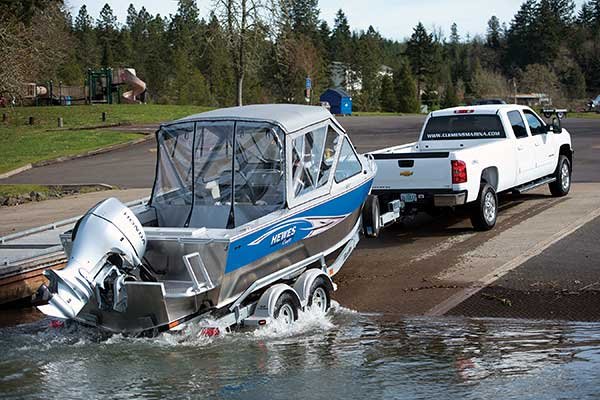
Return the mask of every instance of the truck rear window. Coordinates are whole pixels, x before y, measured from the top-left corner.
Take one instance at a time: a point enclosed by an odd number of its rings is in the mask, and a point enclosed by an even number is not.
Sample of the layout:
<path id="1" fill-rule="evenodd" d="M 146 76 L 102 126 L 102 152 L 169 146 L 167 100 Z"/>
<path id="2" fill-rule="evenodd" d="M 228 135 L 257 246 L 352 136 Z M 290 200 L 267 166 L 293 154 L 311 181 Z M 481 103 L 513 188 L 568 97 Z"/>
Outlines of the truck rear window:
<path id="1" fill-rule="evenodd" d="M 500 118 L 496 115 L 455 115 L 451 116 L 442 116 L 430 118 L 425 128 L 423 135 L 422 140 L 453 140 L 476 139 L 494 139 L 506 137 Z"/>

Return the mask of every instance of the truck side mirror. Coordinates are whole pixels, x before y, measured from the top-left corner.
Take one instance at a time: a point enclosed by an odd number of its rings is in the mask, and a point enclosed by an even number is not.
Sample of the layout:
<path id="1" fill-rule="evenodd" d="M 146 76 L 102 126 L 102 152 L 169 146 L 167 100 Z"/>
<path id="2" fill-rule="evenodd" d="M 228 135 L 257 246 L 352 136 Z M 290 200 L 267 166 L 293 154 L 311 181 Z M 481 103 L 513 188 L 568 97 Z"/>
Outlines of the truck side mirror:
<path id="1" fill-rule="evenodd" d="M 553 133 L 558 134 L 562 133 L 562 127 L 560 118 L 554 117 L 552 120 L 550 127 L 550 129 Z"/>

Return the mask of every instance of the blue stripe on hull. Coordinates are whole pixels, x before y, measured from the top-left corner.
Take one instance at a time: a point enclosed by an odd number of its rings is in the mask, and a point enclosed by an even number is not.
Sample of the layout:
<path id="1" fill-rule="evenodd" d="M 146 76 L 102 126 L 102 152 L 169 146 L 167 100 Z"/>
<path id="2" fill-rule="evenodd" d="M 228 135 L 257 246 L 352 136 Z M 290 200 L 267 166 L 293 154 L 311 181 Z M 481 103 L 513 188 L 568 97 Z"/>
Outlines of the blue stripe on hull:
<path id="1" fill-rule="evenodd" d="M 308 237 L 316 235 L 339 222 L 362 206 L 371 188 L 372 179 L 362 185 L 346 193 L 284 220 L 276 222 L 271 225 L 231 243 L 229 248 L 225 273 L 229 273 Z"/>

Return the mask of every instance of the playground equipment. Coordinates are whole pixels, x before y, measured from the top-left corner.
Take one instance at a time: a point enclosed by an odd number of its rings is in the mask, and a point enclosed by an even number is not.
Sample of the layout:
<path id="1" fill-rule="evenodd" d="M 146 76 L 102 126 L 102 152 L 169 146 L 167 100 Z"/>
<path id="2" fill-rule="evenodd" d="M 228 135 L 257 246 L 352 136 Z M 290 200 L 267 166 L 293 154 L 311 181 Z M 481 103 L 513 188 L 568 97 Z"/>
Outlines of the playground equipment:
<path id="1" fill-rule="evenodd" d="M 71 105 L 78 101 L 82 102 L 85 98 L 84 88 L 80 86 L 74 86 L 64 85 L 59 81 L 57 86 L 52 80 L 43 84 L 33 83 L 28 83 L 24 84 L 24 93 L 22 97 L 16 98 L 15 96 L 15 105 L 33 105 L 37 106 L 44 105 Z"/>
<path id="2" fill-rule="evenodd" d="M 135 69 L 131 68 L 123 68 L 118 70 L 118 76 L 121 83 L 127 84 L 132 87 L 132 89 L 123 93 L 121 98 L 125 101 L 131 103 L 142 103 L 142 100 L 139 99 L 145 96 L 144 95 L 146 90 L 146 83 L 137 77 Z"/>
<path id="3" fill-rule="evenodd" d="M 146 87 L 146 83 L 137 77 L 135 69 L 131 68 L 119 68 L 115 69 L 109 68 L 104 68 L 97 70 L 88 69 L 86 83 L 86 104 L 96 104 L 101 103 L 106 104 L 121 103 L 121 101 L 128 103 L 143 103 L 145 99 Z M 132 88 L 122 94 L 122 88 L 126 85 Z"/>
<path id="4" fill-rule="evenodd" d="M 80 86 L 68 86 L 59 81 L 57 84 L 51 80 L 44 83 L 24 83 L 21 91 L 14 93 L 6 91 L 0 92 L 0 107 L 15 106 L 67 105 L 80 104 L 101 104 L 126 103 L 145 103 L 147 84 L 137 76 L 135 69 L 131 68 L 102 68 L 97 70 L 88 69 L 84 85 Z"/>

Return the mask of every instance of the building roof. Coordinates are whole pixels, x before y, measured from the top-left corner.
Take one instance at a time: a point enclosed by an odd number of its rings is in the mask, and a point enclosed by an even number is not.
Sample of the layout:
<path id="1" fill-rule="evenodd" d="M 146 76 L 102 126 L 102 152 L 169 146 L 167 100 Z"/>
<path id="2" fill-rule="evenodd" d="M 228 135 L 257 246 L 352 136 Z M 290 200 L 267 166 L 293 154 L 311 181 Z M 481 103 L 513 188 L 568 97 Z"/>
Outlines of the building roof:
<path id="1" fill-rule="evenodd" d="M 189 116 L 179 120 L 177 122 L 196 120 L 212 120 L 253 121 L 269 122 L 278 125 L 289 134 L 311 125 L 328 120 L 332 120 L 335 125 L 344 131 L 343 128 L 331 113 L 325 107 L 290 104 L 261 104 L 259 105 L 251 105 L 218 109 Z"/>
<path id="2" fill-rule="evenodd" d="M 340 88 L 330 88 L 326 90 L 325 93 L 329 91 L 333 92 L 342 97 L 351 97 L 347 92 Z"/>

